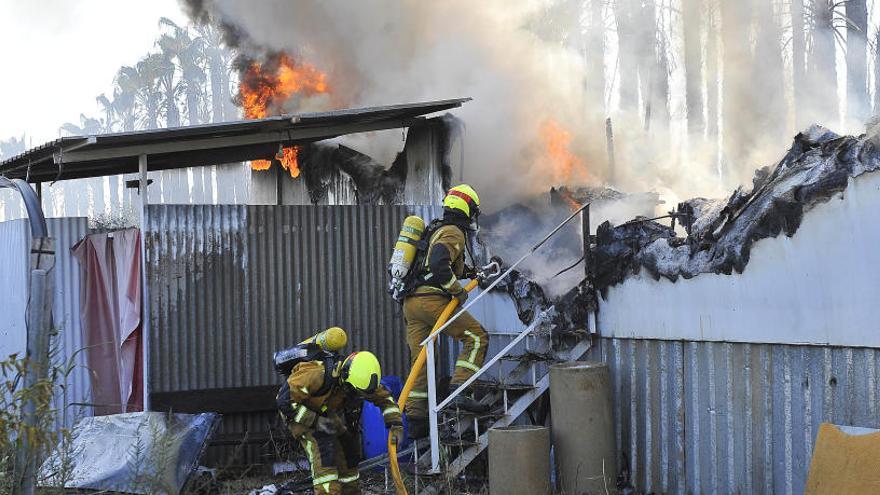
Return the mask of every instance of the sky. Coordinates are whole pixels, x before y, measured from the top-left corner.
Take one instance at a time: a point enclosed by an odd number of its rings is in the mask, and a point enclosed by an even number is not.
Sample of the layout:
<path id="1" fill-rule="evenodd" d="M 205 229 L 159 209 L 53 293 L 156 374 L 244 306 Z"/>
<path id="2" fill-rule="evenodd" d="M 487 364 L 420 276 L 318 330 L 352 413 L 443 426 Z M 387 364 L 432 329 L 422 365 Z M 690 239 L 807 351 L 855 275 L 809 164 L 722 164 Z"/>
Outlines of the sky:
<path id="1" fill-rule="evenodd" d="M 0 118 L 0 139 L 26 134 L 29 144 L 37 145 L 59 137 L 58 127 L 65 122 L 79 123 L 80 112 L 93 116 L 99 114 L 95 98 L 103 92 L 111 94 L 114 75 L 122 65 L 132 65 L 152 49 L 159 34 L 159 19 L 164 16 L 180 24 L 188 20 L 176 0 L 0 0 Z"/>

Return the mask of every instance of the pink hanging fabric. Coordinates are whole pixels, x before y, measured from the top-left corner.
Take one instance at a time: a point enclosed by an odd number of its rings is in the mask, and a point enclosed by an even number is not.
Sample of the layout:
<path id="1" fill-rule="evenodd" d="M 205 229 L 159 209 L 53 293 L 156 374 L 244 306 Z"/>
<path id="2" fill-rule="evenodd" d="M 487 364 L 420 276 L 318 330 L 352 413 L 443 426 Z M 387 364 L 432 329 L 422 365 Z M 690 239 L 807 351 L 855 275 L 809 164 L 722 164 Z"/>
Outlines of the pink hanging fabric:
<path id="1" fill-rule="evenodd" d="M 140 233 L 139 229 L 127 229 L 111 233 L 88 235 L 71 249 L 81 268 L 81 323 L 92 387 L 92 402 L 95 406 L 95 416 L 143 410 L 143 365 L 141 319 L 142 308 L 141 293 L 141 264 Z"/>

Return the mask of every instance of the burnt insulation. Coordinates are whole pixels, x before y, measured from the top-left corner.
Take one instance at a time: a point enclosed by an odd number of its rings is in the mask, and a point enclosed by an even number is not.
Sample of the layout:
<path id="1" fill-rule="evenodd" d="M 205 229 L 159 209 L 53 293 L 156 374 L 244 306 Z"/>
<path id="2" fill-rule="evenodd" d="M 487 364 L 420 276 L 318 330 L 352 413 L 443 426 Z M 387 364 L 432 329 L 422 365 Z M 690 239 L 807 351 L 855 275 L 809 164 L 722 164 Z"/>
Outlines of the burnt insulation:
<path id="1" fill-rule="evenodd" d="M 370 205 L 383 204 L 401 204 L 409 167 L 406 150 L 399 152 L 389 168 L 367 155 L 341 144 L 317 142 L 298 146 L 298 163 L 312 204 L 319 204 L 332 186 L 347 176 L 354 184 L 356 204 Z M 450 166 L 452 143 L 461 131 L 461 121 L 449 113 L 444 116 L 429 120 L 420 125 L 439 126 L 441 142 L 439 152 L 442 187 L 449 188 L 452 171 Z"/>
<path id="2" fill-rule="evenodd" d="M 554 299 L 547 296 L 541 286 L 517 270 L 513 270 L 509 276 L 495 287 L 494 291 L 503 292 L 510 296 L 516 307 L 518 317 L 522 323 L 527 325 L 534 321 L 535 317 L 552 306 L 555 308 L 549 315 L 555 333 L 587 329 L 588 325 L 588 314 L 597 308 L 595 291 L 589 281 L 585 279 L 576 286 L 561 296 Z M 489 279 L 485 284 L 492 283 Z M 507 267 L 501 267 L 503 272 Z"/>
<path id="3" fill-rule="evenodd" d="M 760 239 L 775 237 L 782 233 L 790 237 L 797 231 L 806 212 L 846 189 L 849 179 L 880 168 L 880 153 L 870 137 L 840 136 L 816 124 L 794 138 L 793 146 L 775 166 L 756 171 L 750 191 L 740 186 L 726 201 L 697 198 L 679 204 L 674 214 L 678 220 L 689 226 L 690 234 L 679 238 L 672 228 L 652 221 L 638 219 L 616 227 L 606 223 L 599 226 L 595 254 L 597 287 L 603 290 L 644 269 L 656 279 L 663 277 L 675 282 L 679 277 L 690 278 L 703 273 L 730 274 L 734 272 L 742 273 L 748 264 L 752 245 Z"/>

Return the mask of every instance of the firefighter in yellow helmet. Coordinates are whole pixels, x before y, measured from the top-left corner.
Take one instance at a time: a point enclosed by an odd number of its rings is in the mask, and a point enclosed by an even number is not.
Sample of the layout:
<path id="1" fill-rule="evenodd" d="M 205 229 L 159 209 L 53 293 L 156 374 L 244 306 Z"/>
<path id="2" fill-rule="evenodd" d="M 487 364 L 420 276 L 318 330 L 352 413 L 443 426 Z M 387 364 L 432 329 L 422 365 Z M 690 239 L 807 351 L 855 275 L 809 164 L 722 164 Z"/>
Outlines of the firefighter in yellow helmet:
<path id="1" fill-rule="evenodd" d="M 429 240 L 424 266 L 419 267 L 417 288 L 405 298 L 403 306 L 407 329 L 407 340 L 413 362 L 419 353 L 421 343 L 430 333 L 434 325 L 451 298 L 458 298 L 463 305 L 468 296 L 459 279 L 472 274 L 474 270 L 465 266 L 465 256 L 468 249 L 468 237 L 475 231 L 474 226 L 480 212 L 480 200 L 475 190 L 466 183 L 450 188 L 443 202 L 444 210 L 442 222 L 428 230 Z M 455 363 L 455 369 L 450 385 L 450 390 L 454 390 L 478 370 L 483 364 L 488 344 L 488 336 L 478 321 L 466 312 L 445 329 L 445 333 L 462 343 L 462 350 Z M 416 380 L 406 405 L 409 435 L 413 438 L 421 438 L 427 435 L 427 377 L 424 369 Z M 469 395 L 458 395 L 453 405 L 478 412 L 485 409 Z"/>
<path id="2" fill-rule="evenodd" d="M 283 387 L 277 399 L 280 412 L 294 438 L 300 442 L 310 462 L 315 494 L 360 494 L 358 467 L 362 454 L 359 426 L 360 410 L 364 399 L 379 407 L 394 442 L 400 442 L 403 436 L 401 413 L 390 393 L 381 384 L 381 368 L 376 356 L 368 351 L 351 352 L 343 361 L 336 353 L 322 352 L 294 365 L 287 379 L 287 389 Z"/>

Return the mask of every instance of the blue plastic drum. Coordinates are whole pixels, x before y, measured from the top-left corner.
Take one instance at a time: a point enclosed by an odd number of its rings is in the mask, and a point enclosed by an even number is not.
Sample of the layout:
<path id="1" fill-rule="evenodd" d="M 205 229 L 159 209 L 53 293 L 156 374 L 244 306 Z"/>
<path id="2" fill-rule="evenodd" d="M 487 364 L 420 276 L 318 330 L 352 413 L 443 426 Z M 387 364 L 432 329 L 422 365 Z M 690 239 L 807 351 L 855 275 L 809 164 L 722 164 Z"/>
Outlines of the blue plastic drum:
<path id="1" fill-rule="evenodd" d="M 370 402 L 364 401 L 361 420 L 364 458 L 367 459 L 387 453 L 387 445 L 388 431 L 384 425 L 384 421 L 381 410 Z M 386 376 L 382 378 L 381 383 L 385 388 L 389 390 L 396 401 L 402 389 L 402 384 L 400 378 L 396 376 Z M 404 416 L 404 435 L 406 439 L 403 445 L 398 446 L 398 450 L 401 450 L 409 444 L 409 440 L 406 436 L 406 419 Z"/>

